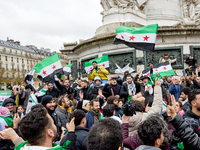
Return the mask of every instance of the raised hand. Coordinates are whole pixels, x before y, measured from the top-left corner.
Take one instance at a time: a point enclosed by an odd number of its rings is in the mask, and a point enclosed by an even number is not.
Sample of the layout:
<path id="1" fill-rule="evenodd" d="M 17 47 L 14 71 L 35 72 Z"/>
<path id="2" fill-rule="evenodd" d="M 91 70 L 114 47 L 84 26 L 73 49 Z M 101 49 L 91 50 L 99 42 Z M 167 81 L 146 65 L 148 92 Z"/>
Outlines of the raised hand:
<path id="1" fill-rule="evenodd" d="M 84 94 L 80 91 L 79 93 L 80 101 L 82 101 L 84 96 Z"/>
<path id="2" fill-rule="evenodd" d="M 161 86 L 161 82 L 160 79 L 156 78 L 155 81 L 155 86 Z"/>
<path id="3" fill-rule="evenodd" d="M 137 75 L 140 75 L 142 71 L 141 72 L 140 68 L 138 68 Z"/>
<path id="4" fill-rule="evenodd" d="M 98 95 L 103 96 L 102 91 L 100 88 L 98 91 Z"/>
<path id="5" fill-rule="evenodd" d="M 171 99 L 171 105 L 172 103 L 171 107 L 169 104 L 167 107 L 167 112 L 168 116 L 171 116 L 173 120 L 173 118 L 177 115 L 176 112 L 176 108 L 175 110 L 176 106 L 176 101 L 174 95 L 170 95 Z"/>
<path id="6" fill-rule="evenodd" d="M 7 129 L 6 129 L 2 131 L 0 131 L 0 138 L 5 139 L 3 140 L 8 140 L 15 141 L 18 137 L 19 139 L 19 137 L 14 130 L 15 129 L 9 128 Z"/>
<path id="7" fill-rule="evenodd" d="M 75 126 L 74 122 L 75 118 L 73 117 L 70 122 L 71 123 L 67 123 L 66 126 L 68 131 L 70 132 L 74 132 L 75 130 Z"/>

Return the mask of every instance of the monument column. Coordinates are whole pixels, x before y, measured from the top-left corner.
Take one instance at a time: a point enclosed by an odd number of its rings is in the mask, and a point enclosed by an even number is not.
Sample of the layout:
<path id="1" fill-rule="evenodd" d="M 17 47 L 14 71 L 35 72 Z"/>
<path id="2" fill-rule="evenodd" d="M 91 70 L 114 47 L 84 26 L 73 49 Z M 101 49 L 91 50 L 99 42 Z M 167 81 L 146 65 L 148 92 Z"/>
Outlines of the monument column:
<path id="1" fill-rule="evenodd" d="M 177 24 L 182 21 L 183 17 L 181 2 L 181 0 L 149 0 L 147 3 L 145 9 L 146 7 L 147 24 L 159 24 L 159 26 L 172 26 Z"/>

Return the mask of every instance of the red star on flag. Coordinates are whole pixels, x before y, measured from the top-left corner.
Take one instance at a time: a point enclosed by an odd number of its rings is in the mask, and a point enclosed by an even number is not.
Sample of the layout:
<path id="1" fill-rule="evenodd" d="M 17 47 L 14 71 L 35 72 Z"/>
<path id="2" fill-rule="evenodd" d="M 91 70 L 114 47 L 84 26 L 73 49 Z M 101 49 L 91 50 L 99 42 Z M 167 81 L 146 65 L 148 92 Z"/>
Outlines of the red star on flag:
<path id="1" fill-rule="evenodd" d="M 158 69 L 155 69 L 156 72 L 158 72 Z"/>
<path id="2" fill-rule="evenodd" d="M 101 65 L 104 67 L 105 67 L 105 64 Z"/>
<path id="3" fill-rule="evenodd" d="M 56 67 L 57 66 L 53 65 L 52 69 L 55 69 Z"/>
<path id="4" fill-rule="evenodd" d="M 165 67 L 162 69 L 166 70 L 168 68 Z"/>
<path id="5" fill-rule="evenodd" d="M 147 73 L 147 76 L 151 75 L 149 74 L 151 73 Z"/>
<path id="6" fill-rule="evenodd" d="M 144 40 L 144 41 L 148 41 L 149 38 L 151 38 L 146 35 L 144 38 L 143 36 Z"/>
<path id="7" fill-rule="evenodd" d="M 4 100 L 4 97 L 2 97 L 2 100 Z"/>
<path id="8" fill-rule="evenodd" d="M 121 38 L 124 39 L 124 36 L 121 35 Z"/>
<path id="9" fill-rule="evenodd" d="M 89 68 L 92 69 L 92 67 Z"/>
<path id="10" fill-rule="evenodd" d="M 132 40 L 133 42 L 136 37 L 132 36 L 131 35 L 129 41 L 131 41 Z"/>
<path id="11" fill-rule="evenodd" d="M 45 75 L 47 75 L 46 71 L 43 70 L 42 74 Z"/>

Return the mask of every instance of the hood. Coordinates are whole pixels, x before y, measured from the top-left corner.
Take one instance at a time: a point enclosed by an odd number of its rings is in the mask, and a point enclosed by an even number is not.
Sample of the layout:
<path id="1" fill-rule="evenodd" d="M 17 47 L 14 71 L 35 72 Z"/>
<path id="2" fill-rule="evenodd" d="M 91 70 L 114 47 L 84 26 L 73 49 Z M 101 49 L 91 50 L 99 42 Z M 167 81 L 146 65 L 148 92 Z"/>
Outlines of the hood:
<path id="1" fill-rule="evenodd" d="M 143 145 L 139 146 L 136 150 L 160 150 L 162 149 L 152 146 Z"/>
<path id="2" fill-rule="evenodd" d="M 184 117 L 184 118 L 188 117 L 196 119 L 200 119 L 200 116 L 197 115 L 193 113 L 191 109 L 189 109 L 185 112 Z"/>
<path id="3" fill-rule="evenodd" d="M 94 83 L 96 80 L 100 80 L 101 81 L 100 77 L 96 76 L 94 79 Z"/>

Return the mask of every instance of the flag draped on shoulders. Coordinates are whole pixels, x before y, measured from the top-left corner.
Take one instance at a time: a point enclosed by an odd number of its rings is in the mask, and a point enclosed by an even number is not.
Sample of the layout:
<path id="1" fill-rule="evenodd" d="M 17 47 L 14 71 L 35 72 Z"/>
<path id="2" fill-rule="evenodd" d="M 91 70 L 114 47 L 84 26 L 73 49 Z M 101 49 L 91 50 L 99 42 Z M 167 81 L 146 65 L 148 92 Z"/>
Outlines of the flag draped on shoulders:
<path id="1" fill-rule="evenodd" d="M 54 77 L 54 75 L 60 75 L 58 74 L 62 71 L 62 67 L 58 53 L 55 54 L 49 57 L 44 59 L 36 65 L 33 69 L 36 70 L 36 74 L 38 74 L 38 77 L 41 81 L 46 82 L 51 81 Z"/>
<path id="2" fill-rule="evenodd" d="M 85 62 L 85 69 L 86 73 L 88 70 L 92 70 L 93 69 L 92 62 L 95 61 L 97 62 L 98 66 L 102 66 L 106 69 L 108 70 L 109 68 L 109 62 L 108 55 L 107 55 L 93 59 L 88 62 Z"/>
<path id="3" fill-rule="evenodd" d="M 113 44 L 124 44 L 130 47 L 140 50 L 149 51 L 153 52 L 155 48 L 156 38 L 157 36 L 158 24 L 154 24 L 150 25 L 137 28 L 130 27 L 124 26 L 119 26 L 116 30 L 117 35 Z"/>

